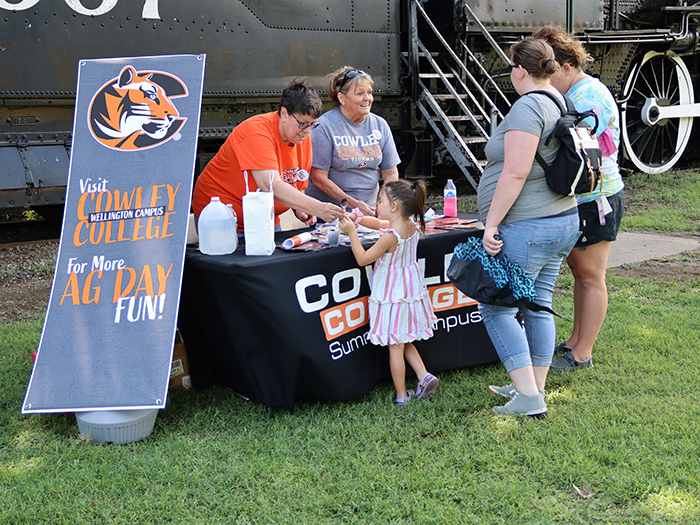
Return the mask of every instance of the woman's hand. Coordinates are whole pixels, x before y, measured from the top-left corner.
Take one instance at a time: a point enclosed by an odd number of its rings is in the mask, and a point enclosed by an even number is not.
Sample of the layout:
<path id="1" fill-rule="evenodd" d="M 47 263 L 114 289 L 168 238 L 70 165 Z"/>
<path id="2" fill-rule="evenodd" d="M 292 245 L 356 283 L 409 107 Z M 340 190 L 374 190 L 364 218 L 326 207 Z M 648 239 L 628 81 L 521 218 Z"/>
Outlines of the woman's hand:
<path id="1" fill-rule="evenodd" d="M 312 226 L 316 224 L 317 220 L 316 216 L 310 214 L 301 210 L 294 210 L 294 213 L 297 218 L 307 226 Z"/>
<path id="2" fill-rule="evenodd" d="M 319 211 L 316 215 L 326 222 L 331 222 L 345 215 L 345 210 L 339 206 L 329 203 L 317 201 L 319 205 Z"/>
<path id="3" fill-rule="evenodd" d="M 483 245 L 485 250 L 489 255 L 493 256 L 499 253 L 502 249 L 503 243 L 498 232 L 498 227 L 490 227 L 486 226 L 484 231 L 483 238 Z"/>
<path id="4" fill-rule="evenodd" d="M 368 205 L 364 201 L 358 200 L 353 199 L 354 203 L 352 206 L 352 209 L 357 208 L 366 216 L 372 217 L 376 216 L 376 210 Z"/>

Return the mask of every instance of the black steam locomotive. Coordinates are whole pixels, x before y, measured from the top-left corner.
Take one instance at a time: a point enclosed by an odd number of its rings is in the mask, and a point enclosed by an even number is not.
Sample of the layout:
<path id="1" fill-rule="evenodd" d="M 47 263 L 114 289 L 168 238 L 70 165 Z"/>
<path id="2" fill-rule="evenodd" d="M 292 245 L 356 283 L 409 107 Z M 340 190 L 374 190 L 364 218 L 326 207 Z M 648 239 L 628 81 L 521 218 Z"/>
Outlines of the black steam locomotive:
<path id="1" fill-rule="evenodd" d="M 295 77 L 305 77 L 323 93 L 326 74 L 346 63 L 364 69 L 374 77 L 375 110 L 390 122 L 402 155 L 401 168 L 405 177 L 432 177 L 436 167 L 449 166 L 459 169 L 476 186 L 483 164 L 483 145 L 515 96 L 508 82 L 505 53 L 511 44 L 544 24 L 558 24 L 575 31 L 595 60 L 592 73 L 600 76 L 617 98 L 622 116 L 623 160 L 638 170 L 657 174 L 673 166 L 691 143 L 693 118 L 700 108 L 694 101 L 698 64 L 700 2 L 657 0 L 488 0 L 227 0 L 166 2 L 162 0 L 0 0 L 0 208 L 31 206 L 40 211 L 63 206 L 70 152 L 78 60 L 93 58 L 206 53 L 207 61 L 198 145 L 198 163 L 203 166 L 234 127 L 250 115 L 274 109 L 282 89 Z"/>

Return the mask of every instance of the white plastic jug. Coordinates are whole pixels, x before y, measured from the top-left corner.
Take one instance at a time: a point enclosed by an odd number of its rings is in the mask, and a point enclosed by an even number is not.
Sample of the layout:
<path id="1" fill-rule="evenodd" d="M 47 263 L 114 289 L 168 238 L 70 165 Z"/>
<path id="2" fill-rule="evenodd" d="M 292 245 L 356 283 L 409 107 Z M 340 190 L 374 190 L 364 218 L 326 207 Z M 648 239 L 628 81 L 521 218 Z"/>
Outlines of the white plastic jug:
<path id="1" fill-rule="evenodd" d="M 232 204 L 226 204 L 226 206 L 230 213 L 230 219 L 232 220 L 234 232 L 235 233 L 234 238 L 235 241 L 234 246 L 234 251 L 237 249 L 238 245 L 237 222 L 237 215 L 234 209 Z"/>
<path id="2" fill-rule="evenodd" d="M 209 255 L 219 255 L 230 254 L 235 250 L 237 243 L 237 236 L 230 211 L 220 200 L 219 196 L 214 196 L 209 203 L 202 211 L 199 217 L 198 225 L 199 243 L 199 248 L 202 253 Z"/>

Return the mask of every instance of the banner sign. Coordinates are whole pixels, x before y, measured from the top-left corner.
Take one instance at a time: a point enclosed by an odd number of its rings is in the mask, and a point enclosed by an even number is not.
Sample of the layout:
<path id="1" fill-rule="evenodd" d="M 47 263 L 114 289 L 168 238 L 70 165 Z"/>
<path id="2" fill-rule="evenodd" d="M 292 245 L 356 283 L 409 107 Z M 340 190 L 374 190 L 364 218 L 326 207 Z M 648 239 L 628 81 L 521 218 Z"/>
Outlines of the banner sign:
<path id="1" fill-rule="evenodd" d="M 177 55 L 80 61 L 71 154 L 61 239 L 51 294 L 37 356 L 22 408 L 22 413 L 164 408 L 173 349 L 186 242 L 200 114 L 205 55 Z"/>

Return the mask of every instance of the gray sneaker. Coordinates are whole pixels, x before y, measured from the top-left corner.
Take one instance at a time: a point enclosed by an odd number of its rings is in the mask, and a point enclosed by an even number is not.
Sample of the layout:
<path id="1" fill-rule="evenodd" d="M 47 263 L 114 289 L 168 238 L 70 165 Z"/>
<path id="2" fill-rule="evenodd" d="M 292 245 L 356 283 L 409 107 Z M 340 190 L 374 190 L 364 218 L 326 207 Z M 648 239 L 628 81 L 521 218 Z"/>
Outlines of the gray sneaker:
<path id="1" fill-rule="evenodd" d="M 513 384 L 511 384 L 504 386 L 489 385 L 488 390 L 489 392 L 494 394 L 499 395 L 507 399 L 512 399 L 517 391 Z M 544 396 L 545 392 L 543 389 L 538 391 Z"/>
<path id="2" fill-rule="evenodd" d="M 514 396 L 506 405 L 492 408 L 496 414 L 503 415 L 527 416 L 534 417 L 540 417 L 546 415 L 547 410 L 543 395 L 541 393 L 537 395 L 526 395 L 516 392 Z"/>
<path id="3" fill-rule="evenodd" d="M 516 393 L 516 389 L 512 383 L 505 386 L 488 385 L 488 391 L 496 395 L 499 395 L 507 399 L 512 399 Z"/>
<path id="4" fill-rule="evenodd" d="M 593 367 L 592 357 L 585 361 L 581 362 L 576 360 L 571 352 L 567 351 L 562 357 L 554 361 L 550 366 L 550 370 L 556 371 L 567 372 L 581 370 L 581 369 Z"/>
<path id="5" fill-rule="evenodd" d="M 554 347 L 554 350 L 553 355 L 554 355 L 565 352 L 571 352 L 572 349 L 566 345 L 566 341 L 564 341 Z"/>

